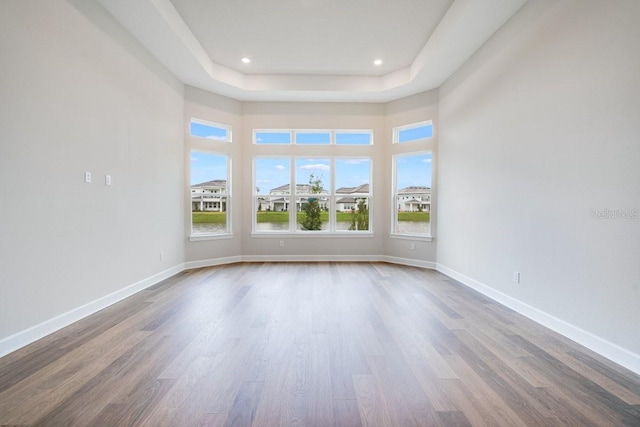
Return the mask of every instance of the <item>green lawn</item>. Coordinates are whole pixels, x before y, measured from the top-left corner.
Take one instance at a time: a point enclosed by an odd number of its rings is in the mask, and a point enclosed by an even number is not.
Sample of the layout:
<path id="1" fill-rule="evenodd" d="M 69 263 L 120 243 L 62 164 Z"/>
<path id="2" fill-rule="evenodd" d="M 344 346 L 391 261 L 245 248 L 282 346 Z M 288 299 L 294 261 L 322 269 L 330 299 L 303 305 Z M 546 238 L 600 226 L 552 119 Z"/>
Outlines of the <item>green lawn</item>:
<path id="1" fill-rule="evenodd" d="M 257 213 L 257 222 L 260 223 L 279 223 L 277 222 L 285 223 L 289 221 L 289 216 L 288 212 L 268 212 L 265 211 Z M 341 212 L 337 212 L 337 222 L 351 222 L 351 213 Z M 320 216 L 321 222 L 329 222 L 329 212 L 321 212 Z M 297 212 L 297 220 L 300 221 L 306 213 L 303 212 Z"/>
<path id="2" fill-rule="evenodd" d="M 404 221 L 425 222 L 430 222 L 430 212 L 398 212 L 398 221 Z"/>
<path id="3" fill-rule="evenodd" d="M 192 212 L 192 224 L 203 223 L 209 223 L 226 224 L 226 212 Z"/>
<path id="4" fill-rule="evenodd" d="M 226 223 L 226 212 L 192 212 L 192 221 L 194 224 L 199 223 L 215 223 L 222 224 Z M 289 212 L 269 212 L 263 211 L 257 213 L 257 223 L 285 223 L 289 221 Z M 428 222 L 430 219 L 430 212 L 398 212 L 398 221 L 405 221 Z M 337 222 L 351 222 L 351 213 L 345 212 L 337 212 Z M 325 222 L 329 221 L 329 212 L 321 212 L 321 221 Z M 297 212 L 298 222 L 302 217 L 305 212 Z"/>

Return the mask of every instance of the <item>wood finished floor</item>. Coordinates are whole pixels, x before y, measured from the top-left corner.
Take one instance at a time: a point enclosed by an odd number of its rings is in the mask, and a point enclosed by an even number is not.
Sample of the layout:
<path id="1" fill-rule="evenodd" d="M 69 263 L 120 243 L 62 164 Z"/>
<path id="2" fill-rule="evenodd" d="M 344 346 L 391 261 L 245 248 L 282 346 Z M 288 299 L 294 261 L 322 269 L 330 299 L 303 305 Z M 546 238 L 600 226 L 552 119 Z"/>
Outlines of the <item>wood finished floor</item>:
<path id="1" fill-rule="evenodd" d="M 640 426 L 640 378 L 436 272 L 381 263 L 264 263 L 232 265 L 187 271 L 0 359 L 0 425 L 77 426 L 294 426 L 592 426 Z"/>

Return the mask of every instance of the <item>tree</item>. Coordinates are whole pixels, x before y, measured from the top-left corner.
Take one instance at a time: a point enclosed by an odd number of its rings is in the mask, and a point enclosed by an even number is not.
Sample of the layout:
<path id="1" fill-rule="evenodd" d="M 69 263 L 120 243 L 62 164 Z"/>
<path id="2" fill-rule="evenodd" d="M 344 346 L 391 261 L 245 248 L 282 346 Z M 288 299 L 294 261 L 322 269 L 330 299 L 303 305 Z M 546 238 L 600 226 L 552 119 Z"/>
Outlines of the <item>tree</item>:
<path id="1" fill-rule="evenodd" d="M 321 230 L 321 210 L 318 198 L 314 197 L 309 197 L 307 202 L 303 207 L 304 214 L 300 222 L 302 230 Z M 322 177 L 315 178 L 314 174 L 311 174 L 309 180 L 309 194 L 320 194 L 322 191 Z"/>
<path id="2" fill-rule="evenodd" d="M 351 213 L 351 224 L 349 230 L 353 231 L 358 230 L 362 231 L 364 230 L 368 230 L 369 226 L 369 216 L 368 209 L 365 203 L 365 199 L 358 199 L 357 210 L 352 208 Z"/>

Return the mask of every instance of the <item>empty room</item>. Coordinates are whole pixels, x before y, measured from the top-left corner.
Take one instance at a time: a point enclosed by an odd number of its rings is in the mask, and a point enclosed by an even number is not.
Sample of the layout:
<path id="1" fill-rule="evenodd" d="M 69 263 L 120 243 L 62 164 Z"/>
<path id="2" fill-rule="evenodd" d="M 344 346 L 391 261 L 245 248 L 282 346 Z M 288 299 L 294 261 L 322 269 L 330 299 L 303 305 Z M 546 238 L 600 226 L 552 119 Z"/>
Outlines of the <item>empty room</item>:
<path id="1" fill-rule="evenodd" d="M 0 426 L 640 426 L 640 2 L 634 0 L 3 0 L 0 4 Z"/>

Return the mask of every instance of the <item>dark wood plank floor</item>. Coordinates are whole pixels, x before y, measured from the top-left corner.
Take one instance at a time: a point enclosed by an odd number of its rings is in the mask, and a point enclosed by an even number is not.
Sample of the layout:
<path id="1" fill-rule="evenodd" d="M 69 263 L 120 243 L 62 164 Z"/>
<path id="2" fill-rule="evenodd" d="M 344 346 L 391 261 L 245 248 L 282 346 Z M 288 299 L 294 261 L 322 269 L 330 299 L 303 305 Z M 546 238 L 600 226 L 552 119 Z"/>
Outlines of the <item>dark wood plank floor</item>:
<path id="1" fill-rule="evenodd" d="M 253 263 L 192 270 L 181 274 L 0 359 L 0 425 L 94 426 L 294 426 L 640 426 L 640 377 L 433 271 L 380 263 Z"/>

